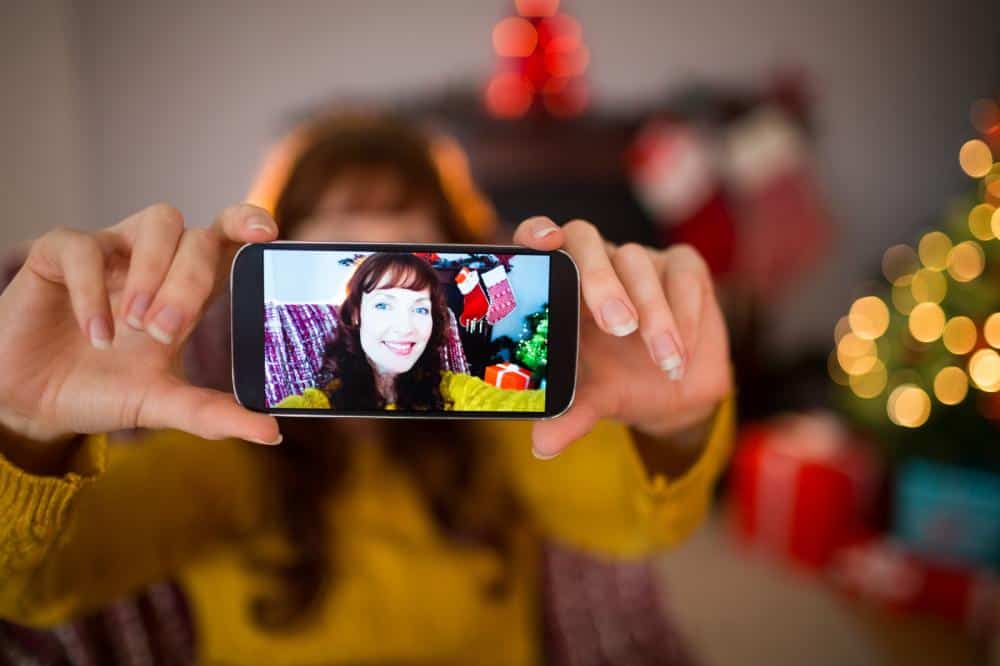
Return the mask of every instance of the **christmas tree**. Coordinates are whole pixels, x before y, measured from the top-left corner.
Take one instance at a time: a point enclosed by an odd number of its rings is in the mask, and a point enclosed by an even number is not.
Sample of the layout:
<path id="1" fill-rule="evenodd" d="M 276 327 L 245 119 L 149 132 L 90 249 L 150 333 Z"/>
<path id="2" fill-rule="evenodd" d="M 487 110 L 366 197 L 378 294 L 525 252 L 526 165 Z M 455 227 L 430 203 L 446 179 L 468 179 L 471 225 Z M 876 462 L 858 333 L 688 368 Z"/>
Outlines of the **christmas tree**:
<path id="1" fill-rule="evenodd" d="M 1000 136 L 1000 112 L 982 139 L 969 140 L 960 150 L 959 161 L 964 172 L 977 181 L 976 193 L 954 204 L 940 228 L 923 234 L 915 245 L 895 245 L 884 252 L 881 270 L 886 281 L 877 293 L 857 299 L 835 329 L 836 347 L 829 360 L 830 376 L 844 388 L 837 393 L 841 407 L 895 458 L 921 457 L 1000 470 L 1000 334 L 1000 163 L 995 163 L 989 142 Z"/>
<path id="2" fill-rule="evenodd" d="M 544 377 L 547 364 L 549 309 L 547 303 L 541 310 L 526 316 L 521 338 L 517 344 L 515 352 L 516 359 L 524 366 L 531 370 L 533 374 L 533 384 L 538 386 Z"/>

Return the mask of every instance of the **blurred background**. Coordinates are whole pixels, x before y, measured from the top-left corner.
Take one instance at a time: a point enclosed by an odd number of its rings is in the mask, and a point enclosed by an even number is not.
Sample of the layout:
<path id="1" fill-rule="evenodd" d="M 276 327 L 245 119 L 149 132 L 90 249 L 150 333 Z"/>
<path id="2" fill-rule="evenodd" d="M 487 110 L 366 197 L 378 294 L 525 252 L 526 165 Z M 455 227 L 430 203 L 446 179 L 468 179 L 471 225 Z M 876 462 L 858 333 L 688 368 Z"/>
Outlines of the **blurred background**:
<path id="1" fill-rule="evenodd" d="M 0 247 L 9 248 L 58 224 L 96 229 L 156 200 L 176 204 L 192 225 L 208 224 L 217 209 L 268 189 L 259 172 L 294 125 L 317 112 L 343 105 L 391 108 L 449 140 L 451 160 L 465 163 L 503 221 L 512 224 L 532 214 L 591 219 L 609 238 L 660 245 L 690 241 L 709 259 L 730 322 L 743 428 L 716 515 L 690 542 L 662 559 L 667 593 L 700 657 L 708 664 L 982 663 L 997 658 L 997 567 L 1000 562 L 1000 319 L 1000 106 L 1000 5 L 985 1 L 845 3 L 711 0 L 698 3 L 579 0 L 491 0 L 141 3 L 41 1 L 3 4 L 0 15 L 3 84 Z"/>

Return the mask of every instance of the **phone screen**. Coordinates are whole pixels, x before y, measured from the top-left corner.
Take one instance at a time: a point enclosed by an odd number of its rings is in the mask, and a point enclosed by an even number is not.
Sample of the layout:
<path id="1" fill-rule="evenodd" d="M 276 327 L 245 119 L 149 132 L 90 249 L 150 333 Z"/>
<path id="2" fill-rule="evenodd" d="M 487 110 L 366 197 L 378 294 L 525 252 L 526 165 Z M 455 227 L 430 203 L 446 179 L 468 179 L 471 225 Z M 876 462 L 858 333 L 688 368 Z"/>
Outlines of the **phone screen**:
<path id="1" fill-rule="evenodd" d="M 508 247 L 499 253 L 337 249 L 269 249 L 262 252 L 264 408 L 276 414 L 284 410 L 326 410 L 365 414 L 380 410 L 408 413 L 517 412 L 529 416 L 546 414 L 546 393 L 551 380 L 549 371 L 550 255 L 543 253 L 519 253 Z"/>

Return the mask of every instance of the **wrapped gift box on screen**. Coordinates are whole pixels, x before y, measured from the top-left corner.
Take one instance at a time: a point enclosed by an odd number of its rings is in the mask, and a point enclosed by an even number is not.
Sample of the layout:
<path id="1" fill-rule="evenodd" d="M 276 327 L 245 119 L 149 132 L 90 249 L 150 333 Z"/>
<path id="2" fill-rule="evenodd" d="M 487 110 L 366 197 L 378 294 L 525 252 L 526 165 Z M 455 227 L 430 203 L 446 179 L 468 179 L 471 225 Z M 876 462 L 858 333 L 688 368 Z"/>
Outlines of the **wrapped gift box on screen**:
<path id="1" fill-rule="evenodd" d="M 824 568 L 838 548 L 869 529 L 881 475 L 877 459 L 850 436 L 832 415 L 809 414 L 783 417 L 769 423 L 750 425 L 744 429 L 733 463 L 731 485 L 733 505 L 732 526 L 738 538 L 749 546 L 812 569 Z"/>
<path id="2" fill-rule="evenodd" d="M 529 388 L 531 376 L 530 372 L 513 363 L 502 363 L 486 366 L 484 379 L 488 383 L 499 388 L 517 390 L 525 390 Z"/>

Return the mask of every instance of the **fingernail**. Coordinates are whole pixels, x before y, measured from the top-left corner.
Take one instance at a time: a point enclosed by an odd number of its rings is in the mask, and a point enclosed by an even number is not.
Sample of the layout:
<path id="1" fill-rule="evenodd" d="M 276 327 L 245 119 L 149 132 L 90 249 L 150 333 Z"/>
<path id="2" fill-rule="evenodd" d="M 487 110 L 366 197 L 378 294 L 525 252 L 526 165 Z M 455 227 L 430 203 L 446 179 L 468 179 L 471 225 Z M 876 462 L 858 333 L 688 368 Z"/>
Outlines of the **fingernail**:
<path id="1" fill-rule="evenodd" d="M 246 229 L 249 231 L 262 231 L 270 234 L 274 232 L 274 227 L 263 218 L 258 216 L 253 216 L 246 223 Z"/>
<path id="2" fill-rule="evenodd" d="M 283 442 L 283 436 L 280 432 L 274 441 L 251 440 L 259 444 L 271 446 L 277 445 Z"/>
<path id="3" fill-rule="evenodd" d="M 558 453 L 546 454 L 540 452 L 533 447 L 532 449 L 532 453 L 535 458 L 539 460 L 550 460 L 555 458 L 559 455 Z"/>
<path id="4" fill-rule="evenodd" d="M 101 350 L 106 350 L 110 348 L 111 344 L 111 332 L 110 327 L 105 317 L 100 314 L 91 318 L 88 327 L 88 331 L 91 342 L 94 347 Z"/>
<path id="5" fill-rule="evenodd" d="M 152 299 L 150 295 L 145 293 L 139 293 L 134 296 L 126 317 L 127 323 L 136 330 L 143 330 L 142 320 L 144 318 Z"/>
<path id="6" fill-rule="evenodd" d="M 151 337 L 164 344 L 171 344 L 176 333 L 180 327 L 182 316 L 178 310 L 171 306 L 167 305 L 161 309 L 155 318 L 148 326 L 148 332 Z"/>
<path id="7" fill-rule="evenodd" d="M 638 327 L 638 323 L 630 311 L 622 301 L 618 299 L 612 299 L 605 303 L 601 309 L 601 315 L 606 327 L 613 335 L 621 337 L 628 335 L 635 331 Z"/>
<path id="8" fill-rule="evenodd" d="M 653 355 L 662 370 L 666 372 L 668 378 L 675 381 L 680 379 L 683 374 L 683 360 L 673 336 L 668 332 L 664 332 L 659 334 L 652 339 L 651 344 Z"/>
<path id="9" fill-rule="evenodd" d="M 549 224 L 545 224 L 545 225 L 541 227 L 536 229 L 533 233 L 533 238 L 540 239 L 550 235 L 558 230 L 558 227 Z"/>

